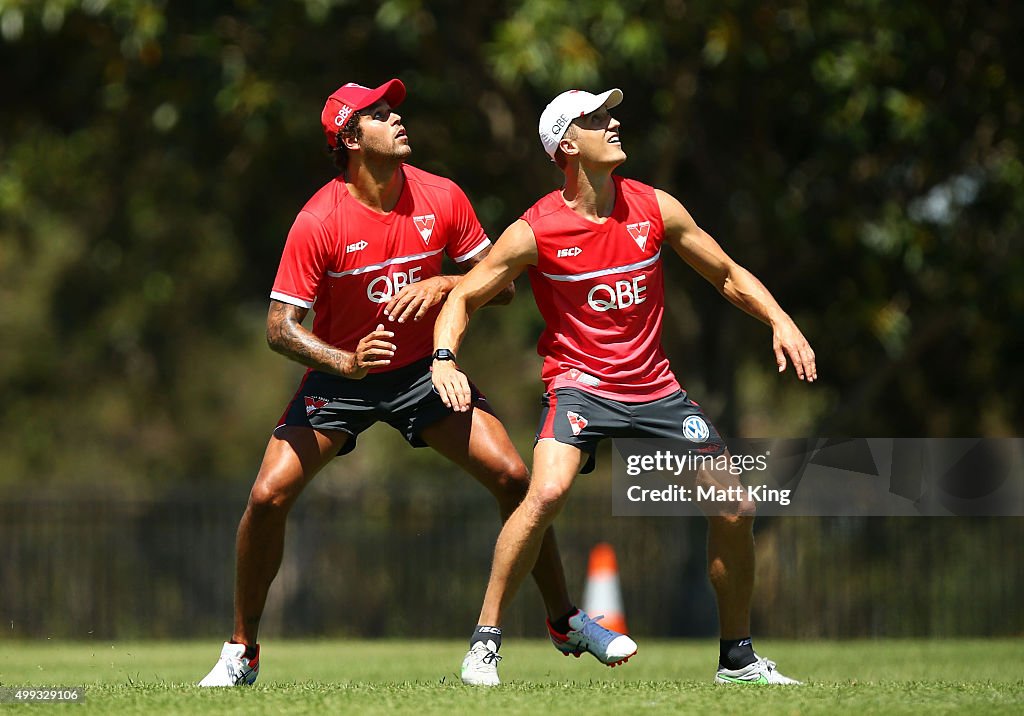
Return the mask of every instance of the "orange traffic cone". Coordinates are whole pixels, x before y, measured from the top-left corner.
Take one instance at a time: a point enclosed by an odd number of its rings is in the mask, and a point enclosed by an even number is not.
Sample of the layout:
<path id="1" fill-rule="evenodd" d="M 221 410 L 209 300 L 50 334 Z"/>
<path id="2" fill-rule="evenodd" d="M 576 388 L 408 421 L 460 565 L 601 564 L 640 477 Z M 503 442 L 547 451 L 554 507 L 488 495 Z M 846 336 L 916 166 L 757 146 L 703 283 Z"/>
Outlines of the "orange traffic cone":
<path id="1" fill-rule="evenodd" d="M 593 547 L 589 558 L 588 575 L 583 598 L 585 612 L 592 617 L 604 615 L 601 624 L 607 628 L 623 634 L 628 634 L 623 608 L 619 580 L 619 575 L 615 553 L 611 545 L 607 543 L 599 543 Z"/>

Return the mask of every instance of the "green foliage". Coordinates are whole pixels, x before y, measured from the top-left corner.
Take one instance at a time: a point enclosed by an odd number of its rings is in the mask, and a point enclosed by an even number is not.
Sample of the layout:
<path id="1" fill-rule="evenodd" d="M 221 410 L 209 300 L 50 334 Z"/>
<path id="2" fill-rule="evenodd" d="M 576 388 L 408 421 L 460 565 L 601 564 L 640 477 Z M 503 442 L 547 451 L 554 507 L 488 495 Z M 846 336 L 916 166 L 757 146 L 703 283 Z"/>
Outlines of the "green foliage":
<path id="1" fill-rule="evenodd" d="M 301 203 L 330 176 L 316 119 L 324 97 L 345 80 L 373 83 L 400 75 L 411 89 L 403 111 L 420 167 L 450 175 L 466 188 L 492 236 L 558 182 L 535 137 L 536 116 L 551 96 L 569 86 L 624 88 L 626 100 L 617 113 L 630 159 L 621 171 L 674 192 L 734 257 L 757 273 L 804 328 L 819 356 L 822 387 L 807 388 L 774 376 L 768 332 L 739 314 L 671 257 L 666 345 L 682 378 L 728 433 L 753 425 L 797 425 L 832 433 L 910 435 L 1012 434 L 1021 423 L 1023 282 L 1024 164 L 1021 160 L 1021 7 L 1012 4 L 855 2 L 811 5 L 797 1 L 522 0 L 498 3 L 320 0 L 285 3 L 170 3 L 153 0 L 0 0 L 0 59 L 6 78 L 0 128 L 0 382 L 5 396 L 0 481 L 176 479 L 195 474 L 232 479 L 250 475 L 273 417 L 291 392 L 294 369 L 262 348 L 262 317 L 283 237 Z M 483 386 L 499 396 L 519 444 L 528 446 L 534 418 L 537 315 L 529 306 L 489 311 L 466 355 Z M 484 370 L 501 364 L 507 382 Z"/>

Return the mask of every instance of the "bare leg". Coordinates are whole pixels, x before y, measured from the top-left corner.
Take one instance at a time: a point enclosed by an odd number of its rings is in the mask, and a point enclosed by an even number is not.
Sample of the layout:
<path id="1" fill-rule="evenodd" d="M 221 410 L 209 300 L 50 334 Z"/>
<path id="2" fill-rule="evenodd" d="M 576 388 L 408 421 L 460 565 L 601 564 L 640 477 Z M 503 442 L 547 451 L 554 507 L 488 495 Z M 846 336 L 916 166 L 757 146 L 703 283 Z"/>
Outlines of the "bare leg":
<path id="1" fill-rule="evenodd" d="M 737 516 L 708 517 L 708 573 L 717 597 L 721 639 L 740 639 L 751 636 L 750 617 L 750 608 L 753 592 L 755 559 L 752 529 L 754 518 Z"/>
<path id="2" fill-rule="evenodd" d="M 494 416 L 482 410 L 474 409 L 467 413 L 455 413 L 423 431 L 422 438 L 433 448 L 472 475 L 493 494 L 498 503 L 502 519 L 505 522 L 526 496 L 530 482 L 530 475 L 522 459 L 511 442 L 501 422 Z M 532 575 L 541 593 L 549 619 L 554 620 L 567 613 L 573 607 L 568 595 L 562 564 L 553 528 L 544 530 Z"/>
<path id="3" fill-rule="evenodd" d="M 732 503 L 715 503 L 707 506 L 708 534 L 707 550 L 709 579 L 716 593 L 720 628 L 720 638 L 728 640 L 745 638 L 751 635 L 750 612 L 754 581 L 755 559 L 753 528 L 755 504 L 746 500 Z M 716 471 L 701 469 L 697 479 L 702 485 L 714 484 L 723 489 L 741 485 L 739 479 L 725 471 Z"/>
<path id="4" fill-rule="evenodd" d="M 540 553 L 543 537 L 563 505 L 584 457 L 580 449 L 552 440 L 541 440 L 534 449 L 534 473 L 526 497 L 507 520 L 497 540 L 490 577 L 478 623 L 484 625 L 500 626 L 504 612 L 526 575 L 533 567 Z"/>
<path id="5" fill-rule="evenodd" d="M 349 434 L 338 431 L 320 431 L 309 428 L 287 426 L 278 429 L 269 441 L 261 467 L 251 491 L 247 506 L 238 528 L 236 546 L 236 572 L 234 606 L 235 622 L 232 640 L 250 646 L 257 644 L 258 630 L 270 586 L 278 571 L 283 557 L 286 520 L 289 511 L 303 489 L 322 467 L 332 459 L 349 438 Z"/>

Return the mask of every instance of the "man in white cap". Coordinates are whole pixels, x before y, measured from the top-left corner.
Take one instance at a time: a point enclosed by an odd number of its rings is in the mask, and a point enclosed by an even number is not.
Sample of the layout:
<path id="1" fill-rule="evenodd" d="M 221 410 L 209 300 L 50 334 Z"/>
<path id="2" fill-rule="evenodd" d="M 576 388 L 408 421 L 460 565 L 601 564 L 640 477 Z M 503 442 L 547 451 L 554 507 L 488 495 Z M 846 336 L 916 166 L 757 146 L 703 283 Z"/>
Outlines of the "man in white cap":
<path id="1" fill-rule="evenodd" d="M 305 487 L 330 459 L 353 451 L 358 435 L 379 420 L 392 425 L 414 447 L 430 446 L 468 472 L 494 494 L 503 518 L 509 515 L 527 492 L 528 470 L 483 396 L 474 389 L 464 412 L 454 411 L 440 400 L 431 384 L 432 327 L 441 303 L 462 277 L 442 274 L 442 254 L 463 266 L 472 266 L 488 254 L 490 243 L 463 191 L 451 181 L 404 164 L 412 151 L 401 117 L 394 111 L 407 95 L 404 85 L 395 78 L 376 88 L 347 83 L 329 97 L 320 116 L 328 147 L 339 174 L 314 194 L 297 216 L 287 238 L 270 302 L 266 333 L 271 348 L 309 368 L 273 431 L 238 529 L 233 634 L 223 646 L 219 661 L 199 685 L 228 686 L 253 684 L 260 670 L 260 649 L 256 638 L 268 591 L 282 561 L 287 514 Z M 533 573 L 551 619 L 573 612 L 553 532 L 547 531 Z M 510 300 L 515 288 L 510 283 L 493 295 L 497 304 Z M 300 325 L 311 308 L 316 312 L 311 331 Z"/>
<path id="2" fill-rule="evenodd" d="M 660 342 L 664 304 L 661 250 L 664 242 L 733 304 L 772 327 L 775 359 L 780 373 L 791 360 L 799 380 L 816 380 L 815 354 L 798 328 L 759 281 L 727 255 L 675 198 L 663 191 L 613 174 L 626 158 L 619 135 L 620 124 L 608 111 L 622 101 L 622 91 L 614 89 L 596 95 L 575 89 L 558 95 L 542 113 L 538 132 L 546 153 L 564 172 L 564 186 L 541 199 L 504 232 L 491 251 L 449 295 L 435 326 L 434 347 L 445 351 L 433 365 L 433 382 L 445 403 L 456 410 L 468 410 L 472 394 L 468 379 L 447 356 L 458 350 L 471 314 L 526 269 L 546 327 L 538 343 L 546 392 L 534 452 L 533 476 L 528 495 L 501 529 L 477 630 L 499 628 L 505 609 L 538 556 L 544 534 L 564 504 L 577 473 L 592 471 L 597 443 L 607 437 L 686 439 L 698 454 L 716 456 L 727 454 L 722 438 L 697 403 L 691 401 L 674 376 Z M 715 681 L 721 684 L 795 684 L 754 652 L 749 629 L 754 574 L 753 503 L 740 501 L 708 514 L 708 563 L 719 609 L 720 655 Z M 472 683 L 497 683 L 497 655 L 475 643 L 463 663 L 463 680 Z M 636 646 L 616 636 L 603 650 L 624 653 Z M 556 645 L 563 636 L 553 627 L 549 630 Z M 702 478 L 718 483 L 719 476 L 701 473 Z"/>

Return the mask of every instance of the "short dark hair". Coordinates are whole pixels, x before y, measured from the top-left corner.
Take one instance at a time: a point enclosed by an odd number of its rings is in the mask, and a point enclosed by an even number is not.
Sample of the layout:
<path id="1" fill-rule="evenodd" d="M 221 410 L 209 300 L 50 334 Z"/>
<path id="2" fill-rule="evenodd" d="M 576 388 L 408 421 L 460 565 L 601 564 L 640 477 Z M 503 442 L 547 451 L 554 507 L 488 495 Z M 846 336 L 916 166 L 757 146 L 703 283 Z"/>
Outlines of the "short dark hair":
<path id="1" fill-rule="evenodd" d="M 564 170 L 567 163 L 567 158 L 560 148 L 556 148 L 553 158 L 556 164 L 560 170 Z M 563 134 L 561 139 L 575 139 L 577 135 L 577 126 L 571 122 Z"/>
<path id="2" fill-rule="evenodd" d="M 336 134 L 334 147 L 328 146 L 328 151 L 337 170 L 342 174 L 346 172 L 348 164 L 349 155 L 349 151 L 343 143 L 343 138 L 348 138 L 358 140 L 362 139 L 362 129 L 360 124 L 361 112 L 354 112 L 352 115 Z"/>

